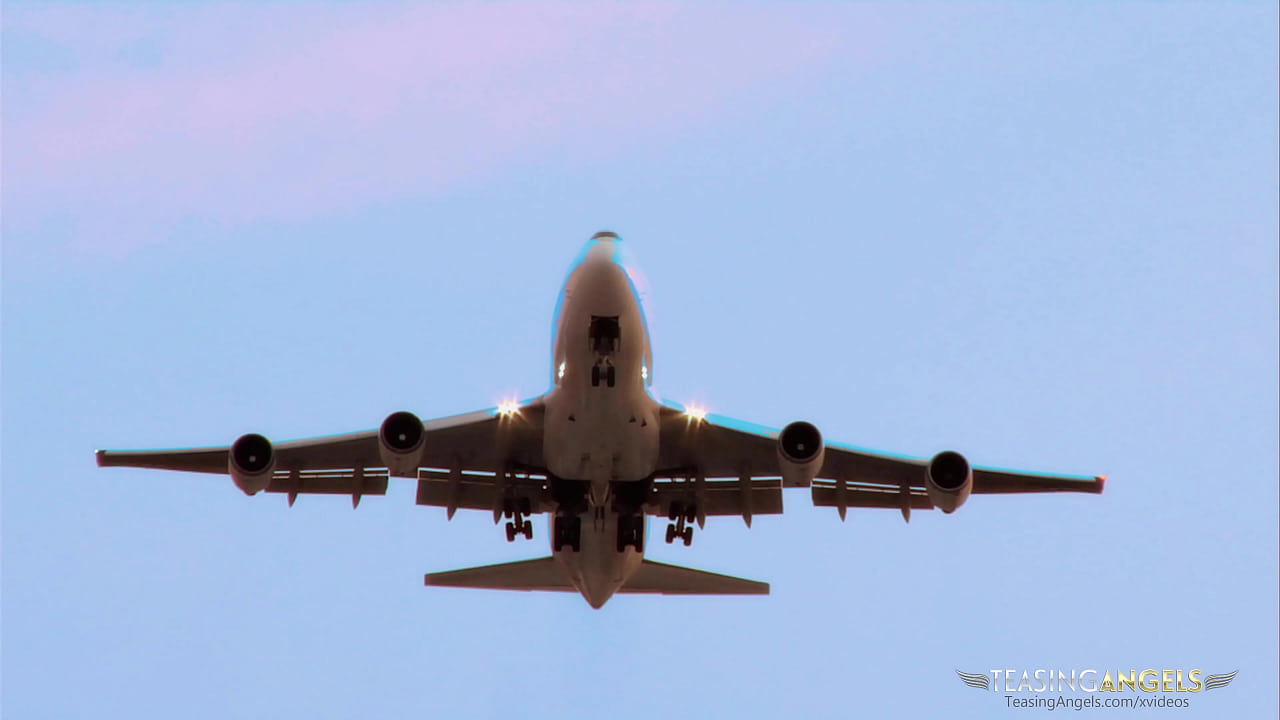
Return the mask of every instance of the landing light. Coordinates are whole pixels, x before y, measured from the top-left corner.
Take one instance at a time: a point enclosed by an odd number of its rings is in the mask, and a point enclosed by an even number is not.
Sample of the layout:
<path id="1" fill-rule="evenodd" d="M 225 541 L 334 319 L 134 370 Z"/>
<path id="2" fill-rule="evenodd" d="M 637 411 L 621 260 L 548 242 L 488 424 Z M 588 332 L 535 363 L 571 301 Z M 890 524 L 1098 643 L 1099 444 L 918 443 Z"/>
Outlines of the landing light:
<path id="1" fill-rule="evenodd" d="M 648 371 L 647 366 L 642 365 L 641 374 L 642 380 L 648 380 Z"/>
<path id="2" fill-rule="evenodd" d="M 558 372 L 558 378 L 563 378 L 565 373 L 566 364 L 563 360 L 559 365 Z"/>
<path id="3" fill-rule="evenodd" d="M 519 413 L 519 406 L 518 401 L 511 399 L 513 400 L 505 400 L 499 403 L 497 410 L 498 414 L 504 416 L 512 416 Z"/>
<path id="4" fill-rule="evenodd" d="M 694 421 L 699 422 L 705 421 L 707 412 L 705 408 L 693 405 L 688 405 L 685 409 L 685 415 L 690 422 Z"/>

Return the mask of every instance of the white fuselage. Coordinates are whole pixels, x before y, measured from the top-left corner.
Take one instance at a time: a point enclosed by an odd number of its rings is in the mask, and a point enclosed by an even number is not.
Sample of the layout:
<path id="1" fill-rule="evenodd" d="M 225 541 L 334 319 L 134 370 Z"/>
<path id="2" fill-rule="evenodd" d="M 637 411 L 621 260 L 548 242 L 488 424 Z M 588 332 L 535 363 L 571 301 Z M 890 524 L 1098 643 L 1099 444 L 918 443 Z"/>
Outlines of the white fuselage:
<path id="1" fill-rule="evenodd" d="M 591 241 L 565 281 L 555 321 L 552 358 L 553 387 L 544 397 L 544 458 L 551 475 L 589 483 L 587 510 L 581 514 L 581 549 L 552 550 L 577 588 L 594 607 L 600 607 L 641 564 L 642 552 L 630 547 L 617 550 L 619 513 L 612 500 L 613 483 L 644 481 L 656 470 L 659 454 L 659 404 L 647 391 L 653 374 L 649 336 L 639 296 L 622 260 L 619 241 L 608 237 Z"/>

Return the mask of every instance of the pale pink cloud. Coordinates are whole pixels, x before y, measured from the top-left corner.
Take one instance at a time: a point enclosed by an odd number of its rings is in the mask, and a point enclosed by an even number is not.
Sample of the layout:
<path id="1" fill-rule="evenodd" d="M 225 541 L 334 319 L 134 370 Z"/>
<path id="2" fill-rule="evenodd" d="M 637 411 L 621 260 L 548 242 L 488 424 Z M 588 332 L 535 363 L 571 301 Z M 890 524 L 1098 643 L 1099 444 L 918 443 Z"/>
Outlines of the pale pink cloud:
<path id="1" fill-rule="evenodd" d="M 120 231 L 87 234 L 77 241 L 108 252 L 156 238 L 180 219 L 194 217 L 229 223 L 294 220 L 483 181 L 550 147 L 588 162 L 635 150 L 638 143 L 709 121 L 729 103 L 771 91 L 818 67 L 848 38 L 834 28 L 828 9 L 709 5 L 544 3 L 489 3 L 303 8 L 289 5 L 138 9 L 68 6 L 6 12 L 6 32 L 41 39 L 69 52 L 67 66 L 13 71 L 7 80 L 5 192 L 9 221 L 38 222 L 43 215 L 71 213 L 86 224 Z"/>

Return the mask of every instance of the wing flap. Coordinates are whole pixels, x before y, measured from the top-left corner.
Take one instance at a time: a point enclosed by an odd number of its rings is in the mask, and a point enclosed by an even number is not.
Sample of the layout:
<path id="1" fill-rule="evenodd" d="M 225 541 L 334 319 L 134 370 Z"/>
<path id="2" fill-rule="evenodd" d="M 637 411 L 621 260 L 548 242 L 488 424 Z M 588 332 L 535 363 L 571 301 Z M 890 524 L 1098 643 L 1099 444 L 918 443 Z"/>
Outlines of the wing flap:
<path id="1" fill-rule="evenodd" d="M 528 498 L 532 513 L 548 512 L 555 508 L 547 488 L 545 477 L 525 475 L 509 476 L 500 486 L 495 473 L 459 472 L 456 477 L 450 472 L 425 469 L 419 471 L 419 475 L 416 504 L 454 509 L 491 510 L 500 506 L 503 498 Z"/>
<path id="2" fill-rule="evenodd" d="M 913 509 L 927 510 L 934 507 L 922 489 L 911 489 L 907 494 L 905 504 L 901 490 L 885 487 L 858 486 L 847 484 L 842 489 L 839 481 L 815 480 L 811 487 L 812 501 L 816 507 L 848 507 L 902 509 L 904 506 Z"/>
<path id="3" fill-rule="evenodd" d="M 648 514 L 666 517 L 672 502 L 696 504 L 702 516 L 726 516 L 780 514 L 783 510 L 782 481 L 776 478 L 752 478 L 748 483 L 745 492 L 741 480 L 729 478 L 705 480 L 701 483 L 679 480 L 663 480 L 655 481 L 652 492 L 644 505 Z"/>
<path id="4" fill-rule="evenodd" d="M 367 495 L 385 495 L 388 487 L 388 473 L 385 469 L 359 470 L 286 471 L 274 473 L 265 492 L 271 493 L 348 495 L 362 496 Z"/>
<path id="5" fill-rule="evenodd" d="M 637 570 L 618 592 L 634 594 L 726 595 L 768 595 L 771 587 L 766 583 L 689 568 L 661 563 L 645 559 Z"/>

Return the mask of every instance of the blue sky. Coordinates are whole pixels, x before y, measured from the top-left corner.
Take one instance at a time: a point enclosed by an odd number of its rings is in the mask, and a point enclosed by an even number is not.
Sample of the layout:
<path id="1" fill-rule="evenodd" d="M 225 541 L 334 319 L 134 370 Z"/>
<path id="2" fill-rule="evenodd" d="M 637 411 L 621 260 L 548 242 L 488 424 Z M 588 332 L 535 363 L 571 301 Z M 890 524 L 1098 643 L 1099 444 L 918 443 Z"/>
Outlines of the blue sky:
<path id="1" fill-rule="evenodd" d="M 4 13 L 3 496 L 3 714 L 7 717 L 537 717 L 600 707 L 614 716 L 989 717 L 1015 711 L 955 679 L 953 668 L 1192 668 L 1241 674 L 1229 688 L 1196 695 L 1178 717 L 1277 716 L 1277 195 L 1277 10 L 1274 4 L 753 4 L 129 5 L 10 3 Z M 852 511 L 847 522 L 791 493 L 782 517 L 712 520 L 690 549 L 657 545 L 651 557 L 772 582 L 769 598 L 617 598 L 595 613 L 578 597 L 423 589 L 421 573 L 546 554 L 545 525 L 530 543 L 508 545 L 488 516 L 414 507 L 411 482 L 351 509 L 346 498 L 243 497 L 227 478 L 94 468 L 93 448 L 222 444 L 249 430 L 282 439 L 373 427 L 394 409 L 441 416 L 543 391 L 548 374 L 548 321 L 565 268 L 585 239 L 603 227 L 621 232 L 648 278 L 658 391 L 769 426 L 807 418 L 832 439 L 918 456 L 953 447 L 980 464 L 1111 476 L 1103 497 L 975 497 L 955 514 Z"/>

